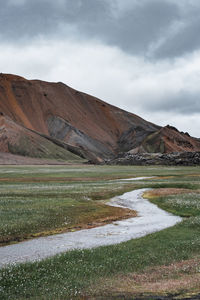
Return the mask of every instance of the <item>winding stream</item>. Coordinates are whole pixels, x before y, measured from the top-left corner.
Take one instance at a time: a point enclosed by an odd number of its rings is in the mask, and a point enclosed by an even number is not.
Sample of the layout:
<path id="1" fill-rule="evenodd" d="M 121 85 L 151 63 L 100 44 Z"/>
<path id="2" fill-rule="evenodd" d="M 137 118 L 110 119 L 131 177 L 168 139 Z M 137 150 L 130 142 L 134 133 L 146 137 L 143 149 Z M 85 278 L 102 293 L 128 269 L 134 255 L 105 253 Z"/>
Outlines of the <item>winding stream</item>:
<path id="1" fill-rule="evenodd" d="M 182 220 L 180 217 L 168 213 L 158 207 L 142 197 L 143 193 L 149 189 L 138 189 L 140 190 L 135 190 L 114 198 L 107 205 L 122 207 L 132 209 L 137 211 L 138 215 L 137 217 L 114 222 L 103 226 L 90 229 L 86 229 L 74 232 L 69 232 L 35 239 L 7 246 L 0 247 L 0 267 L 7 266 L 5 265 L 40 260 L 73 249 L 84 249 L 108 245 L 116 244 L 144 236 L 151 233 L 173 226 Z"/>

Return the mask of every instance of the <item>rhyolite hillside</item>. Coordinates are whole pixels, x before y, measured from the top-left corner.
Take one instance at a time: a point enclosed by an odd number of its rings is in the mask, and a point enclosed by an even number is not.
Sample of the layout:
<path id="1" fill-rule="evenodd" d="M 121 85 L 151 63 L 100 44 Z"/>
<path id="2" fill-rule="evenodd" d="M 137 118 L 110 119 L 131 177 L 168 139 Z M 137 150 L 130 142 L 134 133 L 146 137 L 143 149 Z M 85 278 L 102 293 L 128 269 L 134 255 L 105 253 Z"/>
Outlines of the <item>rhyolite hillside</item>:
<path id="1" fill-rule="evenodd" d="M 105 159 L 114 158 L 120 153 L 124 152 L 129 152 L 133 154 L 147 152 L 152 153 L 159 152 L 164 153 L 189 151 L 190 152 L 200 151 L 200 142 L 197 138 L 190 137 L 188 133 L 179 132 L 176 128 L 169 126 L 161 127 L 145 120 L 138 116 L 120 109 L 90 95 L 75 90 L 60 82 L 56 83 L 52 83 L 38 80 L 26 80 L 25 78 L 14 75 L 0 73 L 0 152 L 5 152 L 34 157 L 56 158 L 69 159 L 76 159 L 80 156 L 95 162 L 100 162 Z"/>

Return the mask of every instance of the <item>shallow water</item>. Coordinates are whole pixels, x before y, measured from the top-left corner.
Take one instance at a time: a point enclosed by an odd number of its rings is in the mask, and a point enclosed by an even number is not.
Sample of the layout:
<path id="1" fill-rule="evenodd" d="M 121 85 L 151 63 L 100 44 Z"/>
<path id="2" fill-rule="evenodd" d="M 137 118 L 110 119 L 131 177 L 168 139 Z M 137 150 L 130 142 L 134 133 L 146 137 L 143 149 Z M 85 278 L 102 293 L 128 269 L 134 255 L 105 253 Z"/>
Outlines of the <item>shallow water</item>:
<path id="1" fill-rule="evenodd" d="M 74 232 L 69 232 L 35 239 L 8 246 L 0 247 L 0 268 L 9 264 L 23 263 L 22 262 L 41 260 L 47 257 L 74 249 L 84 249 L 108 245 L 116 244 L 144 236 L 151 233 L 173 226 L 182 220 L 180 217 L 169 214 L 143 198 L 142 195 L 147 189 L 138 189 L 140 190 L 135 190 L 114 198 L 108 203 L 109 205 L 127 208 L 135 210 L 139 213 L 137 217 L 114 222 L 110 224 L 90 229 L 86 229 Z"/>
<path id="2" fill-rule="evenodd" d="M 139 180 L 152 179 L 156 177 L 154 176 L 150 177 L 138 177 L 130 178 L 120 179 L 120 181 L 134 181 Z"/>

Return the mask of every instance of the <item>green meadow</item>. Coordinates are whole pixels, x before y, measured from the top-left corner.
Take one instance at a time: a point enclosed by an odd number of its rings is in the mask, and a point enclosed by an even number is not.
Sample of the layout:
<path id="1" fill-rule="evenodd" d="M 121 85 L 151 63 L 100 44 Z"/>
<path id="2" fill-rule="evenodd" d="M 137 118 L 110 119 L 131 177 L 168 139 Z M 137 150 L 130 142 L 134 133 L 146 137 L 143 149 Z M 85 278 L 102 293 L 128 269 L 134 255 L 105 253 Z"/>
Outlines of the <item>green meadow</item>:
<path id="1" fill-rule="evenodd" d="M 104 224 L 113 220 L 129 217 L 130 212 L 120 208 L 107 206 L 106 202 L 113 197 L 135 189 L 144 188 L 152 188 L 153 192 L 144 194 L 151 201 L 167 211 L 183 217 L 183 221 L 175 226 L 139 239 L 132 240 L 118 245 L 102 247 L 96 249 L 71 251 L 39 262 L 11 266 L 0 270 L 0 299 L 133 299 L 137 297 L 149 299 L 155 295 L 170 296 L 175 294 L 178 298 L 200 293 L 200 167 L 120 166 L 67 165 L 63 166 L 0 166 L 0 245 L 2 246 L 41 236 L 69 231 L 74 231 Z M 120 179 L 144 176 L 156 176 L 150 179 L 134 181 L 120 181 Z"/>

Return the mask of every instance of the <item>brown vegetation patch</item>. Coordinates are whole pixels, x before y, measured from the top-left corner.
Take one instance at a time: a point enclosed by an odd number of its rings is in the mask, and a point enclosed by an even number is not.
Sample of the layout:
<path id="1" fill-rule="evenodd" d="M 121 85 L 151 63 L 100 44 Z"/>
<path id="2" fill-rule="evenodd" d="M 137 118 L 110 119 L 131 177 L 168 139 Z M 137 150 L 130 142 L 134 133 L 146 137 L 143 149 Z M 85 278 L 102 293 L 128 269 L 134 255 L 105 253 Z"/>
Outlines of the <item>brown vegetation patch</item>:
<path id="1" fill-rule="evenodd" d="M 1 181 L 6 182 L 44 182 L 69 182 L 88 181 L 98 181 L 101 179 L 98 177 L 48 177 L 44 177 L 40 176 L 42 177 L 20 177 L 14 178 L 6 177 L 0 178 L 0 183 Z M 111 180 L 112 178 L 113 177 L 109 177 L 105 178 L 102 178 L 102 180 Z"/>
<path id="2" fill-rule="evenodd" d="M 158 188 L 160 189 L 156 189 L 148 191 L 144 193 L 144 197 L 150 198 L 157 197 L 172 195 L 183 194 L 187 193 L 191 193 L 192 191 L 188 189 L 178 188 Z"/>
<path id="3" fill-rule="evenodd" d="M 107 280 L 103 279 L 98 283 L 98 286 L 92 287 L 91 291 L 97 295 L 111 295 L 124 294 L 122 295 L 130 294 L 134 295 L 149 294 L 153 295 L 178 294 L 185 294 L 188 292 L 192 292 L 198 293 L 200 290 L 200 257 L 196 257 L 196 258 L 188 260 L 175 263 L 165 266 L 166 265 L 151 268 L 147 268 L 143 273 L 130 273 L 126 275 L 119 275 Z"/>
<path id="4" fill-rule="evenodd" d="M 97 227 L 112 223 L 113 222 L 122 220 L 135 217 L 137 216 L 137 212 L 133 210 L 131 210 L 124 208 L 117 208 L 117 210 L 115 210 L 115 214 L 105 217 L 97 218 L 97 219 L 90 222 L 86 223 L 79 224 L 69 229 L 68 231 L 72 230 L 73 231 L 79 230 L 82 229 L 88 229 Z"/>

